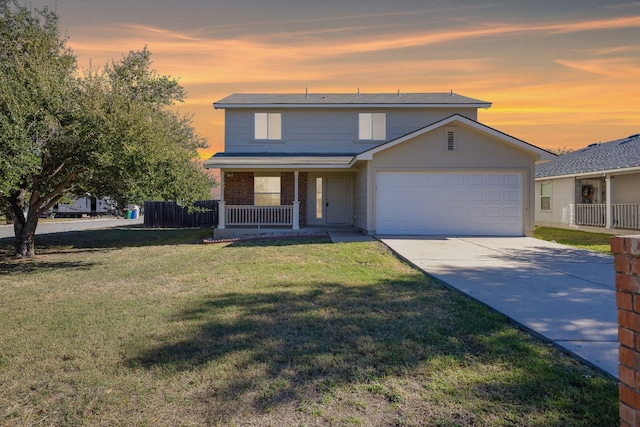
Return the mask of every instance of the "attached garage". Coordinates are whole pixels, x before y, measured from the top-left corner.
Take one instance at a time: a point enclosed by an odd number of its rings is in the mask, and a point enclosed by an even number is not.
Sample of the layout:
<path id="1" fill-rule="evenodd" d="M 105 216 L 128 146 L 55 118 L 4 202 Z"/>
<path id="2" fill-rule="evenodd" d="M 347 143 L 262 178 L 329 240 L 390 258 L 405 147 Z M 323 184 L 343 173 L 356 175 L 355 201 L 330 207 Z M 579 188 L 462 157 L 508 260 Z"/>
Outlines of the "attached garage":
<path id="1" fill-rule="evenodd" d="M 376 172 L 375 208 L 376 216 L 376 234 L 455 235 L 496 236 L 523 236 L 523 178 L 521 173 L 497 172 Z"/>

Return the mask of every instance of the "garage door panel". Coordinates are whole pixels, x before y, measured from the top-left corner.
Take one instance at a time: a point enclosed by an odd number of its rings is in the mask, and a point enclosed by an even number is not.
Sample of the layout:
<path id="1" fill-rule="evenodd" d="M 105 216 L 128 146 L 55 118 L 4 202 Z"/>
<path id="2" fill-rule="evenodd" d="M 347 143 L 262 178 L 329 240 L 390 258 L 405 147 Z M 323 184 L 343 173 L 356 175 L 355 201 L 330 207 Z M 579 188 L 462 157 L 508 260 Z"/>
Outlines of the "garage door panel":
<path id="1" fill-rule="evenodd" d="M 512 185 L 518 187 L 520 186 L 520 175 L 518 174 L 505 174 L 504 179 L 506 181 L 504 181 L 506 185 Z"/>
<path id="2" fill-rule="evenodd" d="M 504 177 L 502 175 L 488 174 L 485 177 L 485 184 L 490 185 L 503 185 L 504 181 Z"/>
<path id="3" fill-rule="evenodd" d="M 379 172 L 376 176 L 376 231 L 380 234 L 482 235 L 522 235 L 522 178 L 520 174 L 514 173 L 400 173 Z"/>

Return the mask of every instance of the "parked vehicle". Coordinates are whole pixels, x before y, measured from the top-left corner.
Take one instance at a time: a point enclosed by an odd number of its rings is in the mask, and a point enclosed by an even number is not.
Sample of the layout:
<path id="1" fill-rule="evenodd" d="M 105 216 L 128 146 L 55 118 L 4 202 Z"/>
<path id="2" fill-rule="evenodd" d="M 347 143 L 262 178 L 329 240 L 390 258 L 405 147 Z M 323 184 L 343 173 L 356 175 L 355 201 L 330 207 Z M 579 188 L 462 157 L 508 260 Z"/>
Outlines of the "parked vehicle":
<path id="1" fill-rule="evenodd" d="M 51 214 L 58 218 L 80 218 L 85 215 L 88 216 L 98 216 L 102 215 L 115 214 L 115 202 L 108 198 L 98 198 L 89 196 L 85 196 L 75 200 L 73 203 L 57 203 L 51 210 Z"/>

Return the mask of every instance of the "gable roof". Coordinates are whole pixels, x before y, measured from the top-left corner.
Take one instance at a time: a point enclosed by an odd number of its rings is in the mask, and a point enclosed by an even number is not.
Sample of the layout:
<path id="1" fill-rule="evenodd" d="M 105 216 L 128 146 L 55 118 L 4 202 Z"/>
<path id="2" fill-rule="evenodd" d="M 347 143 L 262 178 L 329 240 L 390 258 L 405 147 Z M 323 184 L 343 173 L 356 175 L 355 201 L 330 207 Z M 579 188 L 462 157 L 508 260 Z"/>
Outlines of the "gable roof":
<path id="1" fill-rule="evenodd" d="M 400 137 L 382 144 L 360 153 L 356 158 L 358 160 L 371 160 L 374 154 L 392 147 L 446 125 L 456 122 L 470 127 L 484 134 L 494 137 L 523 150 L 538 155 L 541 160 L 549 160 L 555 157 L 555 155 L 545 150 L 509 135 L 459 114 L 453 114 L 453 115 Z"/>
<path id="2" fill-rule="evenodd" d="M 212 104 L 216 109 L 235 108 L 266 108 L 305 107 L 309 108 L 328 107 L 386 107 L 429 107 L 433 108 L 442 107 L 450 107 L 489 108 L 492 103 L 459 95 L 452 92 L 438 93 L 399 93 L 355 94 L 249 94 L 238 93 L 230 95 Z"/>
<path id="3" fill-rule="evenodd" d="M 640 168 L 640 133 L 625 138 L 607 142 L 591 144 L 585 148 L 557 157 L 555 160 L 537 165 L 536 170 L 536 178 L 543 178 L 572 175 L 576 175 L 633 168 Z"/>

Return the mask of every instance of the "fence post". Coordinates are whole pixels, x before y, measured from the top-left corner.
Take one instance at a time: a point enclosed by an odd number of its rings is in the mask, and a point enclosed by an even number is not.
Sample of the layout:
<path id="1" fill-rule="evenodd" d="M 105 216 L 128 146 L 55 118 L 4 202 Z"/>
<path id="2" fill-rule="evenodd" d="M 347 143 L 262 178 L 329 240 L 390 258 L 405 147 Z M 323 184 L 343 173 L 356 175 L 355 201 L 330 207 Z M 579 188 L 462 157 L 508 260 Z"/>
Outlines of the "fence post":
<path id="1" fill-rule="evenodd" d="M 620 236 L 611 238 L 611 250 L 614 255 L 614 265 L 616 273 L 616 299 L 618 315 L 619 365 L 619 404 L 620 426 L 625 427 L 640 427 L 640 380 L 640 364 L 640 235 L 636 236 Z"/>

